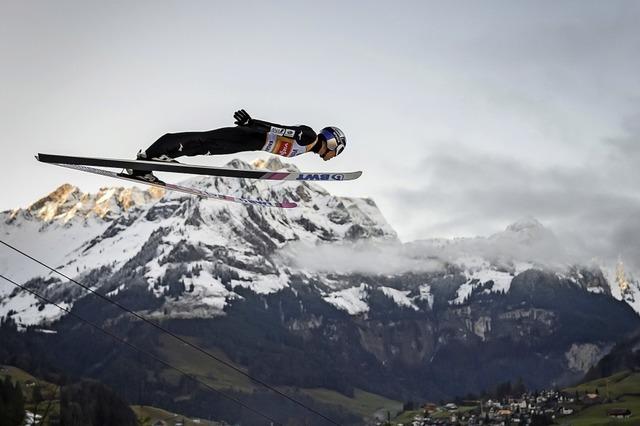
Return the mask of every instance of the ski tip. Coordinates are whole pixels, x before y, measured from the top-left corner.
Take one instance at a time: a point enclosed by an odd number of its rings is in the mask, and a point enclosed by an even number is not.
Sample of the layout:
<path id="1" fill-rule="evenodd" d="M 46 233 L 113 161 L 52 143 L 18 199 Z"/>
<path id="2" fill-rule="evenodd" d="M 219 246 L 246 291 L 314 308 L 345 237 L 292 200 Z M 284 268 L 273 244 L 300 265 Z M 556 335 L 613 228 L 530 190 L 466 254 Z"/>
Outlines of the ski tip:
<path id="1" fill-rule="evenodd" d="M 283 208 L 294 208 L 298 207 L 298 204 L 294 202 L 285 202 L 287 201 L 283 202 L 279 205 Z"/>
<path id="2" fill-rule="evenodd" d="M 50 155 L 48 154 L 40 153 L 36 153 L 35 156 L 34 156 L 37 161 L 45 163 L 49 163 L 50 164 L 55 162 L 51 161 L 47 158 Z"/>
<path id="3" fill-rule="evenodd" d="M 362 171 L 352 171 L 354 172 L 349 172 L 341 174 L 339 172 L 337 175 L 333 180 L 338 181 L 348 181 L 355 180 L 359 178 L 360 178 L 363 173 Z"/>

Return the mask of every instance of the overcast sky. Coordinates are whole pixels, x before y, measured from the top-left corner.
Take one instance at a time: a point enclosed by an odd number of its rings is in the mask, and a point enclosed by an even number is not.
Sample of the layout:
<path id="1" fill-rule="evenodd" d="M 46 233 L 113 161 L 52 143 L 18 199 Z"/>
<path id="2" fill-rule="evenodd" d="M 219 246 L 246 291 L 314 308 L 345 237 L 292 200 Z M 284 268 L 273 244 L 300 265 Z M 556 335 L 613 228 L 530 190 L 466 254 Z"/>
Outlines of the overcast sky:
<path id="1" fill-rule="evenodd" d="M 284 123 L 304 123 L 316 128 L 338 124 L 350 140 L 345 154 L 327 164 L 312 156 L 292 160 L 303 170 L 364 170 L 364 176 L 355 182 L 327 184 L 328 190 L 343 195 L 373 197 L 403 240 L 440 236 L 487 235 L 528 214 L 561 234 L 582 235 L 583 242 L 605 250 L 619 250 L 639 257 L 640 219 L 640 1 L 470 1 L 466 2 L 376 1 L 15 1 L 0 0 L 0 134 L 3 150 L 0 210 L 25 206 L 67 181 L 89 191 L 117 183 L 35 162 L 33 154 L 40 152 L 129 158 L 163 133 L 231 126 L 233 110 L 244 107 L 257 118 Z M 232 157 L 200 159 L 200 163 L 222 165 Z M 239 155 L 251 161 L 257 153 Z"/>

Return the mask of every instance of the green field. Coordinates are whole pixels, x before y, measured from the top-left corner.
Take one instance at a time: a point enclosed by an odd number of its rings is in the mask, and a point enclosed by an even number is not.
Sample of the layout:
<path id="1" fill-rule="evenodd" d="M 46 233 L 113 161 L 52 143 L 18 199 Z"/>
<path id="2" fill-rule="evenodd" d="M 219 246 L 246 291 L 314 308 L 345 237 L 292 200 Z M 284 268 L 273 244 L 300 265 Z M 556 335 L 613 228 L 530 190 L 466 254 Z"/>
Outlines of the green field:
<path id="1" fill-rule="evenodd" d="M 9 376 L 15 382 L 20 382 L 25 399 L 25 409 L 31 412 L 36 412 L 41 415 L 45 414 L 50 401 L 52 402 L 48 411 L 50 415 L 59 414 L 60 407 L 59 398 L 59 390 L 57 385 L 41 380 L 18 368 L 11 366 L 0 366 L 0 379 Z M 182 416 L 158 408 L 146 406 L 130 406 L 140 420 L 147 419 L 144 425 L 151 425 L 158 420 L 182 420 Z M 32 397 L 34 385 L 28 385 L 28 382 L 33 382 L 41 387 L 41 393 L 45 401 L 40 403 L 37 408 L 37 411 Z M 190 420 L 186 418 L 185 425 L 192 426 L 200 425 L 207 426 L 218 426 L 220 423 L 203 420 Z M 46 417 L 43 422 L 44 426 L 48 424 L 48 420 Z"/>
<path id="2" fill-rule="evenodd" d="M 147 406 L 135 406 L 130 406 L 140 421 L 141 425 L 146 426 L 151 425 L 158 420 L 170 422 L 183 421 L 185 426 L 219 426 L 221 423 L 198 419 L 190 419 L 177 414 L 166 411 L 158 408 Z"/>
<path id="3" fill-rule="evenodd" d="M 161 336 L 159 349 L 164 358 L 172 364 L 198 377 L 199 379 L 217 389 L 226 390 L 232 389 L 243 392 L 252 392 L 256 388 L 247 377 L 174 340 L 167 336 Z M 297 389 L 279 388 L 286 393 L 301 392 L 320 402 L 339 406 L 361 417 L 370 417 L 375 413 L 389 411 L 393 414 L 399 412 L 403 403 L 358 389 L 354 390 L 354 398 L 349 397 L 328 389 Z M 20 382 L 25 396 L 27 410 L 34 412 L 35 408 L 31 396 L 33 387 L 26 384 L 31 381 L 40 384 L 44 399 L 52 401 L 50 414 L 59 414 L 59 391 L 56 385 L 42 381 L 24 371 L 12 366 L 2 366 L 3 371 L 0 371 L 0 378 L 6 375 L 10 376 L 12 380 Z M 157 408 L 145 406 L 131 406 L 139 418 L 148 417 L 152 422 L 178 416 Z M 161 374 L 163 378 L 177 384 L 181 378 L 181 374 L 172 369 L 164 369 Z M 215 348 L 206 349 L 219 358 L 245 371 L 245 369 L 235 364 L 221 351 Z M 38 406 L 37 412 L 41 414 L 45 411 L 48 402 L 46 401 Z M 188 399 L 191 395 L 175 395 L 175 400 Z M 217 425 L 217 423 L 207 422 L 202 419 L 201 423 L 186 423 L 191 424 Z"/>
<path id="4" fill-rule="evenodd" d="M 606 378 L 599 379 L 573 387 L 564 390 L 570 393 L 575 393 L 577 390 L 581 395 L 588 392 L 591 393 L 597 390 L 600 396 L 605 398 L 609 397 L 613 399 L 617 398 L 623 395 L 635 394 L 640 395 L 640 373 L 635 373 L 627 371 L 615 374 Z"/>
<path id="5" fill-rule="evenodd" d="M 592 381 L 573 387 L 565 389 L 566 392 L 571 393 L 578 391 L 580 395 L 597 392 L 602 398 L 614 400 L 613 402 L 604 404 L 596 405 L 585 409 L 571 416 L 562 418 L 562 424 L 574 426 L 636 425 L 640 425 L 640 373 L 625 371 L 608 377 Z M 624 408 L 628 409 L 632 412 L 632 416 L 628 419 L 620 420 L 612 419 L 607 416 L 607 411 L 614 408 Z"/>
<path id="6" fill-rule="evenodd" d="M 253 392 L 254 386 L 250 379 L 238 372 L 218 362 L 169 336 L 162 335 L 159 337 L 160 343 L 159 350 L 163 358 L 169 363 L 191 374 L 216 389 L 231 389 L 242 392 Z M 216 348 L 205 348 L 204 349 L 218 358 L 246 373 L 246 369 L 233 363 L 223 352 Z M 174 384 L 178 383 L 182 376 L 179 372 L 172 369 L 165 369 L 162 374 L 163 378 Z M 195 345 L 200 343 L 186 337 L 182 337 Z"/>
<path id="7" fill-rule="evenodd" d="M 393 413 L 397 412 L 402 409 L 402 403 L 374 394 L 359 389 L 355 389 L 353 398 L 348 397 L 335 391 L 324 389 L 302 389 L 301 391 L 316 400 L 324 403 L 337 405 L 341 406 L 350 411 L 363 417 L 369 417 L 379 411 L 389 411 Z"/>
<path id="8" fill-rule="evenodd" d="M 9 376 L 14 383 L 19 381 L 25 400 L 25 410 L 44 416 L 43 423 L 47 424 L 49 416 L 54 415 L 58 415 L 60 411 L 59 392 L 58 386 L 48 382 L 41 380 L 18 368 L 11 366 L 0 366 L 0 379 Z M 33 398 L 34 389 L 39 385 L 41 394 L 43 399 L 40 403 L 36 404 Z"/>
<path id="9" fill-rule="evenodd" d="M 627 426 L 636 425 L 640 425 L 640 397 L 632 396 L 625 396 L 619 401 L 612 403 L 593 406 L 583 410 L 576 414 L 562 418 L 561 424 L 565 424 L 573 426 L 604 426 L 623 425 Z M 607 416 L 607 410 L 614 408 L 627 408 L 632 412 L 632 416 L 628 419 L 620 420 L 612 419 Z"/>
<path id="10" fill-rule="evenodd" d="M 240 373 L 177 341 L 169 336 L 162 335 L 160 339 L 159 350 L 165 360 L 170 363 L 197 377 L 204 382 L 219 390 L 232 390 L 249 393 L 254 391 L 255 386 L 250 379 Z M 388 410 L 394 413 L 401 409 L 402 403 L 371 393 L 358 389 L 354 390 L 354 397 L 350 398 L 337 392 L 326 389 L 298 389 L 303 393 L 322 403 L 338 405 L 362 417 L 369 417 L 380 410 Z M 204 348 L 210 353 L 245 372 L 245 368 L 232 362 L 222 351 L 216 348 Z M 161 376 L 172 383 L 177 384 L 181 377 L 180 373 L 170 369 L 164 369 Z M 279 388 L 286 393 L 299 391 L 296 389 Z M 202 347 L 201 343 L 183 336 L 187 340 Z M 188 398 L 189 395 L 177 395 L 175 399 Z"/>

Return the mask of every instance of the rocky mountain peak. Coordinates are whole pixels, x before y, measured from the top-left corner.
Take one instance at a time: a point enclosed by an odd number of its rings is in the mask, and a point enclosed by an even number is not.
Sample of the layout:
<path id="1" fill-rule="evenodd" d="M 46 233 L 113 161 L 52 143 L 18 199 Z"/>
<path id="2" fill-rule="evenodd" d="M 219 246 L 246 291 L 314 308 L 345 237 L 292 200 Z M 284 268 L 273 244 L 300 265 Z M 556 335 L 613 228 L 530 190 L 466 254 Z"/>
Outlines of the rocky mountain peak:
<path id="1" fill-rule="evenodd" d="M 505 242 L 509 241 L 515 243 L 528 245 L 531 244 L 549 244 L 554 245 L 558 242 L 552 231 L 547 228 L 535 218 L 529 216 L 521 219 L 507 226 L 505 230 L 490 237 L 491 239 Z"/>
<path id="2" fill-rule="evenodd" d="M 286 170 L 292 172 L 299 172 L 299 169 L 294 165 L 290 163 L 283 163 L 279 157 L 271 156 L 265 159 L 261 158 L 256 159 L 251 163 L 254 168 L 261 169 L 265 169 L 274 171 L 281 170 Z"/>
<path id="3" fill-rule="evenodd" d="M 87 219 L 93 217 L 103 219 L 112 219 L 124 212 L 137 206 L 141 206 L 160 199 L 164 194 L 164 190 L 157 188 L 150 188 L 144 191 L 138 188 L 108 187 L 100 188 L 96 194 L 82 192 L 78 187 L 65 183 L 57 188 L 46 196 L 41 198 L 26 208 L 13 210 L 10 216 L 10 220 L 14 220 L 22 214 L 34 217 L 44 222 L 51 222 L 58 221 L 66 223 L 75 218 Z"/>
<path id="4" fill-rule="evenodd" d="M 640 283 L 627 271 L 625 269 L 623 262 L 619 260 L 616 266 L 614 278 L 616 284 L 617 284 L 621 297 L 628 303 L 636 309 L 640 309 L 640 298 L 638 295 L 640 288 Z"/>
<path id="5" fill-rule="evenodd" d="M 53 219 L 59 207 L 69 203 L 75 203 L 78 199 L 79 189 L 71 184 L 65 183 L 57 188 L 46 196 L 41 198 L 29 206 L 27 210 L 37 216 L 46 221 Z"/>
<path id="6" fill-rule="evenodd" d="M 529 233 L 540 232 L 546 228 L 535 218 L 531 216 L 527 216 L 507 226 L 506 231 L 510 232 L 519 233 Z"/>
<path id="7" fill-rule="evenodd" d="M 225 164 L 225 167 L 229 168 L 242 169 L 248 170 L 249 169 L 253 169 L 252 165 L 246 162 L 239 159 L 234 159 Z"/>

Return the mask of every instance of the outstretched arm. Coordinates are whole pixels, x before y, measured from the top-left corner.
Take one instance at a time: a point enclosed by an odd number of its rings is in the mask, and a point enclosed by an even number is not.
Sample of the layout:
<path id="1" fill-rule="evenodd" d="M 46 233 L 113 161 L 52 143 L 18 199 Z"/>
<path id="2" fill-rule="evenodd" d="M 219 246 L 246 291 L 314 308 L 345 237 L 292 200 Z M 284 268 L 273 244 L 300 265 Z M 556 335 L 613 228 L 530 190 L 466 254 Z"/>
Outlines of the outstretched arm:
<path id="1" fill-rule="evenodd" d="M 317 135 L 311 127 L 305 125 L 293 126 L 287 126 L 275 123 L 254 119 L 243 109 L 242 109 L 234 113 L 235 124 L 239 126 L 244 126 L 262 130 L 269 133 L 273 127 L 281 129 L 289 129 L 294 130 L 295 138 L 300 145 L 306 146 L 315 143 L 317 139 Z"/>
<path id="2" fill-rule="evenodd" d="M 269 122 L 260 120 L 253 119 L 244 109 L 239 110 L 234 113 L 235 124 L 239 126 L 244 126 L 258 128 L 263 128 L 268 131 L 269 131 L 271 127 L 278 127 L 282 128 L 286 127 L 279 124 Z"/>

